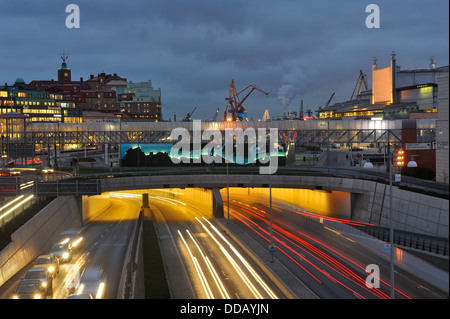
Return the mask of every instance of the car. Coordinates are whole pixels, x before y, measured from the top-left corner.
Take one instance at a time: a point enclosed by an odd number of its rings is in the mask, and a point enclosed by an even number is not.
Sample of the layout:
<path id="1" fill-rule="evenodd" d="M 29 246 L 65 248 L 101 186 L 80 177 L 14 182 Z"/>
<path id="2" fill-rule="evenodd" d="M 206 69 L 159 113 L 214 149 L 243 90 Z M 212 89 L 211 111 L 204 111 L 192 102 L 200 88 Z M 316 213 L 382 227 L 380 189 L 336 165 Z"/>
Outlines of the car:
<path id="1" fill-rule="evenodd" d="M 363 149 L 361 147 L 357 146 L 354 146 L 350 149 L 353 151 L 362 151 Z"/>
<path id="2" fill-rule="evenodd" d="M 41 173 L 46 174 L 53 173 L 54 171 L 54 169 L 52 168 L 47 167 L 49 166 L 41 166 L 40 169 Z"/>
<path id="3" fill-rule="evenodd" d="M 74 250 L 81 249 L 82 247 L 83 238 L 81 235 L 81 229 L 79 228 L 72 228 L 60 233 L 61 243 L 67 243 L 69 244 L 71 249 Z"/>
<path id="4" fill-rule="evenodd" d="M 20 175 L 20 171 L 16 171 L 8 168 L 1 168 L 0 171 L 0 176 L 15 176 Z"/>
<path id="5" fill-rule="evenodd" d="M 80 280 L 79 284 L 76 290 L 76 295 L 90 294 L 96 299 L 100 299 L 104 296 L 105 282 L 105 274 L 102 266 L 90 266 L 85 269 L 82 274 Z"/>
<path id="6" fill-rule="evenodd" d="M 66 242 L 62 241 L 64 242 L 59 242 L 54 244 L 51 248 L 50 250 L 50 254 L 56 256 L 56 257 L 60 263 L 68 262 L 71 260 L 72 256 L 72 249 L 70 243 Z"/>
<path id="7" fill-rule="evenodd" d="M 29 280 L 21 281 L 16 289 L 15 293 L 14 293 L 12 298 L 15 299 L 39 299 L 44 298 L 46 293 L 45 289 L 42 285 L 40 280 L 36 279 L 32 280 Z"/>
<path id="8" fill-rule="evenodd" d="M 25 275 L 22 279 L 22 281 L 35 280 L 39 280 L 42 287 L 44 288 L 45 294 L 51 294 L 52 292 L 52 278 L 53 278 L 52 274 L 48 271 L 47 267 L 36 267 L 28 270 Z"/>
<path id="9" fill-rule="evenodd" d="M 49 255 L 42 255 L 38 257 L 34 263 L 34 264 L 33 268 L 40 267 L 47 267 L 48 271 L 55 277 L 58 272 L 59 274 L 59 262 L 55 255 L 47 254 Z"/>

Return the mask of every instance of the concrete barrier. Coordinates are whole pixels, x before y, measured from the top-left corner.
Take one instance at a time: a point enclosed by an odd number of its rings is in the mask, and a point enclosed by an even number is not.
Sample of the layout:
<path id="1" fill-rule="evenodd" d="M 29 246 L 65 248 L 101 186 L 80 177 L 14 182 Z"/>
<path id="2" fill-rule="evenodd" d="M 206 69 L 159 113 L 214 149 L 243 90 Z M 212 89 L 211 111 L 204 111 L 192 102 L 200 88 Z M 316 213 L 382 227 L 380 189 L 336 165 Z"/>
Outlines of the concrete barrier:
<path id="1" fill-rule="evenodd" d="M 59 234 L 66 229 L 74 227 L 79 227 L 82 223 L 80 212 L 81 208 L 79 202 L 76 197 L 65 196 L 63 197 L 58 197 L 50 203 L 24 225 L 11 235 L 11 243 L 0 252 L 0 286 L 2 285 L 20 270 L 31 262 L 38 256 L 48 250 L 57 239 Z"/>

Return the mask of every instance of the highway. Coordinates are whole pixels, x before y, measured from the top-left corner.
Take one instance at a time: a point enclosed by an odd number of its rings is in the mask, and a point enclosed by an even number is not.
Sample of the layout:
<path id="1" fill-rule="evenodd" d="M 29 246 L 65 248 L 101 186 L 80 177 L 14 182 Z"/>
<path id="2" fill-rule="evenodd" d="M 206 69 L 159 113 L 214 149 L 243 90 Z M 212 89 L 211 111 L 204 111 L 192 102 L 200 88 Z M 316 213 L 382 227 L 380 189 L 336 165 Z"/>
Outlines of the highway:
<path id="1" fill-rule="evenodd" d="M 126 252 L 134 224 L 140 210 L 141 200 L 135 199 L 129 199 L 111 198 L 112 206 L 93 221 L 87 224 L 82 228 L 81 235 L 83 239 L 81 247 L 74 251 L 72 259 L 69 262 L 60 264 L 60 271 L 53 280 L 53 294 L 48 296 L 47 299 L 64 299 L 74 292 L 77 280 L 79 280 L 82 271 L 88 267 L 97 266 L 102 266 L 105 274 L 105 287 L 103 298 L 108 299 L 113 299 L 117 298 L 119 284 Z M 8 299 L 12 297 L 21 278 L 32 265 L 28 265 L 0 288 L 0 293 L 1 299 Z"/>
<path id="2" fill-rule="evenodd" d="M 294 206 L 280 203 L 272 203 L 272 214 L 273 242 L 277 247 L 275 255 L 276 261 L 282 264 L 294 274 L 313 292 L 321 299 L 382 299 L 389 298 L 389 261 L 385 258 L 384 254 L 376 249 L 379 245 L 376 240 L 351 228 L 347 223 L 315 214 Z M 270 244 L 270 201 L 266 198 L 246 196 L 241 194 L 230 194 L 230 221 L 238 225 L 252 235 L 264 248 Z M 448 299 L 448 293 L 443 292 L 397 266 L 395 276 L 395 299 Z M 380 270 L 380 287 L 376 289 L 367 287 L 366 282 L 368 275 L 366 268 L 370 263 L 378 266 Z M 418 261 L 397 248 L 396 253 L 400 263 L 405 264 L 405 269 Z M 227 218 L 226 189 L 222 194 L 224 201 L 224 212 Z M 428 264 L 424 265 L 431 271 L 440 271 Z"/>
<path id="3" fill-rule="evenodd" d="M 275 262 L 281 264 L 301 281 L 320 299 L 389 299 L 389 263 L 383 254 L 375 248 L 378 241 L 351 228 L 348 222 L 319 215 L 288 204 L 273 202 L 272 207 L 273 242 L 276 246 Z M 157 228 L 163 260 L 170 261 L 166 265 L 168 280 L 173 298 L 226 299 L 281 299 L 286 297 L 244 251 L 223 232 L 214 220 L 197 206 L 165 196 L 149 196 L 150 208 Z M 83 269 L 92 266 L 102 266 L 105 272 L 105 289 L 102 298 L 113 299 L 117 298 L 123 263 L 133 227 L 141 206 L 141 194 L 123 193 L 110 193 L 112 206 L 82 229 L 83 242 L 81 248 L 75 251 L 71 261 L 61 265 L 59 274 L 53 279 L 53 294 L 46 298 L 65 299 L 74 291 L 70 289 Z M 270 240 L 269 199 L 232 192 L 230 198 L 230 221 L 244 230 L 263 247 L 268 247 Z M 404 270 L 413 267 L 416 261 L 397 248 L 396 256 L 404 267 L 396 267 L 395 280 L 395 299 L 448 299 L 448 294 Z M 32 265 L 29 265 L 0 288 L 1 299 L 11 298 L 21 278 Z M 368 264 L 376 264 L 380 270 L 380 288 L 368 287 L 366 268 Z M 227 213 L 226 190 L 222 190 L 225 218 Z M 436 271 L 428 263 L 422 271 Z"/>
<path id="4" fill-rule="evenodd" d="M 168 240 L 169 245 L 161 248 L 168 247 L 171 251 L 161 252 L 171 254 L 175 251 L 179 253 L 179 264 L 172 265 L 173 272 L 169 266 L 168 275 L 174 297 L 209 299 L 276 299 L 285 297 L 249 257 L 227 236 L 223 233 L 213 220 L 197 207 L 177 200 L 150 197 L 151 206 L 159 228 L 167 230 L 163 235 L 161 230 L 160 241 Z M 180 295 L 178 284 L 183 281 L 188 282 L 192 289 L 191 293 Z"/>
<path id="5" fill-rule="evenodd" d="M 180 282 L 187 281 L 194 293 L 188 297 L 204 299 L 276 299 L 285 297 L 243 251 L 220 231 L 217 225 L 200 210 L 194 206 L 168 198 L 150 196 L 151 207 L 158 215 L 158 219 L 169 229 L 175 245 L 169 248 L 181 255 L 181 263 L 176 265 L 174 271 L 168 274 L 174 283 L 170 290 L 177 292 Z M 72 259 L 67 263 L 61 263 L 59 272 L 53 280 L 53 293 L 47 299 L 65 299 L 76 290 L 72 289 L 84 269 L 94 266 L 100 266 L 104 268 L 106 285 L 102 299 L 117 299 L 123 263 L 133 226 L 141 207 L 141 194 L 115 193 L 110 195 L 112 206 L 83 228 L 81 234 L 83 238 L 82 246 L 74 252 Z M 33 266 L 29 265 L 0 288 L 1 299 L 11 299 L 25 272 Z"/>

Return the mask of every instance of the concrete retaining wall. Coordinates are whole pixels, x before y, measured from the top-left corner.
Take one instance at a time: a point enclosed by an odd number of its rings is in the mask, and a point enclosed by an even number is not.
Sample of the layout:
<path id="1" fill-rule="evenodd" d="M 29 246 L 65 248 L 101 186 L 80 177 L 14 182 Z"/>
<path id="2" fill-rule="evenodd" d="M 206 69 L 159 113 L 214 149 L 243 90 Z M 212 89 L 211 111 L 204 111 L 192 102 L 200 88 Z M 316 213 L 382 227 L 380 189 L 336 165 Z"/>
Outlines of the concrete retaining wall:
<path id="1" fill-rule="evenodd" d="M 445 238 L 449 238 L 449 200 L 423 194 L 400 189 L 394 185 L 392 188 L 392 203 L 393 225 L 394 229 L 412 232 Z M 383 227 L 389 227 L 389 216 L 390 196 L 389 185 L 382 184 L 374 182 L 365 182 L 362 188 L 367 191 L 362 195 L 357 195 L 355 199 L 352 220 L 370 223 Z"/>
<path id="2" fill-rule="evenodd" d="M 82 203 L 82 207 L 83 223 L 87 223 L 94 219 L 109 208 L 111 206 L 111 202 L 108 194 L 101 194 L 103 195 L 83 196 Z"/>
<path id="3" fill-rule="evenodd" d="M 80 212 L 81 208 L 80 203 L 76 197 L 71 197 L 66 196 L 56 198 L 24 225 L 11 235 L 12 242 L 0 252 L 0 287 L 9 279 L 38 256 L 50 248 L 53 243 L 58 239 L 58 235 L 63 231 L 69 228 L 80 226 L 82 222 Z"/>
<path id="4" fill-rule="evenodd" d="M 346 219 L 351 219 L 351 197 L 349 192 L 331 191 L 323 191 L 306 189 L 286 188 L 272 188 L 272 198 L 274 202 L 293 204 L 304 208 L 327 216 Z M 234 195 L 240 195 L 264 198 L 268 200 L 270 197 L 269 192 L 269 188 L 230 188 L 230 198 Z M 225 202 L 226 202 L 226 188 L 222 188 L 221 192 Z"/>

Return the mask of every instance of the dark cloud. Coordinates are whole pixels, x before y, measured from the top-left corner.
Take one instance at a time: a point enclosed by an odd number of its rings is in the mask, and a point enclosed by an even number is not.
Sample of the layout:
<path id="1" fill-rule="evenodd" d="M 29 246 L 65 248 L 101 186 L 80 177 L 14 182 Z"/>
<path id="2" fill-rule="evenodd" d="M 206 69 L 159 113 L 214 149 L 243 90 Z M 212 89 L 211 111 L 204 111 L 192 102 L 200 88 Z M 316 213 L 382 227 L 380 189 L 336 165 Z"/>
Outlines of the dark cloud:
<path id="1" fill-rule="evenodd" d="M 54 0 L 32 1 L 32 0 L 3 1 L 0 13 L 1 46 L 0 55 L 0 82 L 12 82 L 19 76 L 27 80 L 56 78 L 56 71 L 61 62 L 58 54 L 64 50 L 70 53 L 68 62 L 74 78 L 84 77 L 101 72 L 116 73 L 135 82 L 152 80 L 154 88 L 162 88 L 163 115 L 171 118 L 175 112 L 181 117 L 197 106 L 196 117 L 211 118 L 219 105 L 224 110 L 229 84 L 233 78 L 238 88 L 245 88 L 250 82 L 269 92 L 269 96 L 256 92 L 244 103 L 251 117 L 260 118 L 267 107 L 273 115 L 281 114 L 284 108 L 298 110 L 301 98 L 313 110 L 325 104 L 332 93 L 336 91 L 335 102 L 349 99 L 361 69 L 369 75 L 373 57 L 378 57 L 380 65 L 388 65 L 391 51 L 398 52 L 398 63 L 404 68 L 427 67 L 430 56 L 435 56 L 439 65 L 448 65 L 448 1 L 388 0 L 375 1 L 380 6 L 381 29 L 366 29 L 365 24 L 367 3 L 356 0 L 339 1 L 197 0 L 134 0 L 130 1 L 106 0 Z M 65 7 L 72 2 L 78 4 L 81 11 L 81 29 L 67 29 Z"/>

